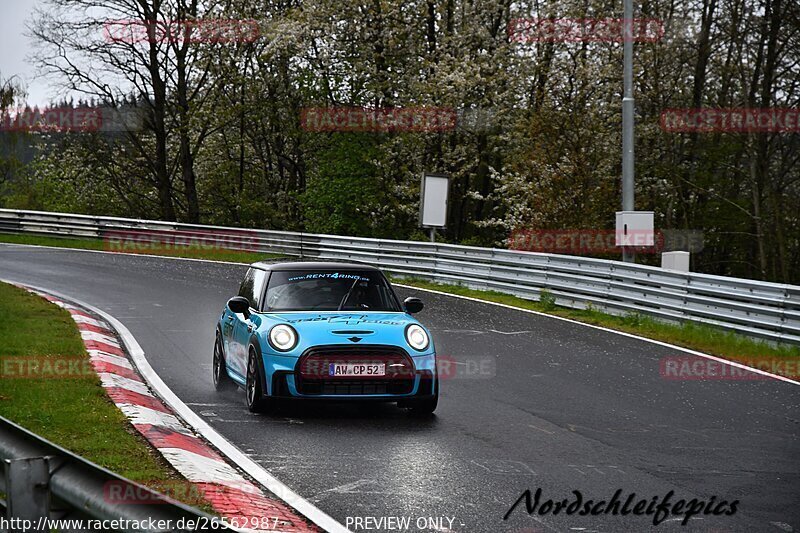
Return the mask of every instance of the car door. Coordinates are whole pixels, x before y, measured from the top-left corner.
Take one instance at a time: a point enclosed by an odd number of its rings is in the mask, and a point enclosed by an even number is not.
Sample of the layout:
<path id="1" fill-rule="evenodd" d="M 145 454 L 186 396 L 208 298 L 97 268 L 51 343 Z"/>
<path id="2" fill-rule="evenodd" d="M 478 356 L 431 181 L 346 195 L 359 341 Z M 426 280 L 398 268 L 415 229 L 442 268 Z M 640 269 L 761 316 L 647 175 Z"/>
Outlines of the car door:
<path id="1" fill-rule="evenodd" d="M 229 364 L 234 371 L 244 378 L 246 374 L 249 339 L 254 328 L 252 320 L 243 314 L 230 313 L 233 315 L 231 337 L 229 342 L 230 356 Z M 239 296 L 247 298 L 250 303 L 250 313 L 258 312 L 260 308 L 260 302 L 267 277 L 267 271 L 250 267 L 240 287 Z"/>
<path id="2" fill-rule="evenodd" d="M 236 323 L 236 314 L 234 313 L 226 306 L 223 314 L 221 327 L 223 348 L 225 355 L 227 365 L 233 368 L 232 362 L 234 358 L 233 356 L 232 343 L 233 336 Z"/>

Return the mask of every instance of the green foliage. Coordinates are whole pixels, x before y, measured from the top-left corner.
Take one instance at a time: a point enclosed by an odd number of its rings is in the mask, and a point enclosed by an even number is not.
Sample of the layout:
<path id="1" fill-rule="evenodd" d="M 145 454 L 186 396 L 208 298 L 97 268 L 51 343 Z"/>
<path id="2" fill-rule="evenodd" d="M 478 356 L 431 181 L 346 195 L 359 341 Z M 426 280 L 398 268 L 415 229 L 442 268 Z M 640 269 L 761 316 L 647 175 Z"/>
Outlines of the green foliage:
<path id="1" fill-rule="evenodd" d="M 421 229 L 419 229 L 410 234 L 407 240 L 411 241 L 426 242 L 430 242 L 430 235 Z"/>
<path id="2" fill-rule="evenodd" d="M 644 315 L 640 313 L 629 313 L 622 316 L 620 320 L 622 324 L 633 327 L 642 327 L 649 318 Z"/>
<path id="3" fill-rule="evenodd" d="M 372 160 L 376 154 L 374 138 L 361 134 L 335 134 L 329 147 L 320 154 L 316 167 L 309 179 L 305 191 L 300 197 L 306 228 L 308 232 L 373 237 L 387 235 L 387 230 L 382 225 L 387 196 L 376 176 L 376 170 Z"/>
<path id="4" fill-rule="evenodd" d="M 141 184 L 137 183 L 135 173 L 126 170 L 125 180 L 120 180 L 115 163 L 125 160 L 118 152 L 120 147 L 96 134 L 81 133 L 65 135 L 51 139 L 30 135 L 28 141 L 32 143 L 36 156 L 32 162 L 19 170 L 13 180 L 8 182 L 5 193 L 5 206 L 9 208 L 142 217 L 155 216 L 154 212 L 119 193 L 124 189 L 131 198 L 140 197 Z"/>
<path id="5" fill-rule="evenodd" d="M 546 289 L 541 289 L 539 296 L 539 303 L 542 309 L 546 311 L 550 311 L 556 308 L 556 299 L 554 295 Z"/>
<path id="6" fill-rule="evenodd" d="M 457 244 L 468 246 L 485 247 L 493 247 L 495 244 L 494 240 L 488 235 L 474 235 L 462 240 Z"/>

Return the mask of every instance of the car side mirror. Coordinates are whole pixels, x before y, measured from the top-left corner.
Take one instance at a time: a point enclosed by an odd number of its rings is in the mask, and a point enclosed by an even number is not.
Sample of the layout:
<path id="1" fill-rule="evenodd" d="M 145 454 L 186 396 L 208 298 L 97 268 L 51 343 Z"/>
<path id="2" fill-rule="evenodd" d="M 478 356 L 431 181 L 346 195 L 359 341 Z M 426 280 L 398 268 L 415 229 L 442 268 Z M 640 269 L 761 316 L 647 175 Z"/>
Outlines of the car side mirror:
<path id="1" fill-rule="evenodd" d="M 424 305 L 422 301 L 418 298 L 414 297 L 409 297 L 404 300 L 404 306 L 407 312 L 411 314 L 418 313 L 423 309 Z"/>
<path id="2" fill-rule="evenodd" d="M 228 300 L 227 306 L 233 313 L 242 314 L 247 318 L 249 317 L 250 313 L 249 311 L 250 307 L 250 303 L 247 298 L 240 296 L 236 296 Z"/>

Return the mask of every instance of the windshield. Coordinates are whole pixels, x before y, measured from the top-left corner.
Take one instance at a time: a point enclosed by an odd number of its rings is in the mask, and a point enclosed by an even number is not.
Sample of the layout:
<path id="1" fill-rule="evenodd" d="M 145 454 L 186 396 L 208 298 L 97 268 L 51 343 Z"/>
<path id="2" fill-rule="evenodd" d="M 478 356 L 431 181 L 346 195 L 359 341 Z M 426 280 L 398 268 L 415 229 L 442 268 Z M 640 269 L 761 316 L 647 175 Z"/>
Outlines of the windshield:
<path id="1" fill-rule="evenodd" d="M 273 271 L 270 277 L 265 302 L 264 311 L 372 311 L 399 312 L 401 309 L 391 288 L 381 273 L 373 271 L 305 270 L 301 271 Z"/>

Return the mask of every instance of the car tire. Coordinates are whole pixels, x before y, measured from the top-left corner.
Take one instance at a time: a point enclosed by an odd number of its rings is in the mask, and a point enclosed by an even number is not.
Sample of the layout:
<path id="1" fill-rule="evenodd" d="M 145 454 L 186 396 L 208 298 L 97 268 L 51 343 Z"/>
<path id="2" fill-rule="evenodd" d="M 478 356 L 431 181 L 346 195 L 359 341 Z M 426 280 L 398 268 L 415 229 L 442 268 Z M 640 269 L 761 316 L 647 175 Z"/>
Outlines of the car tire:
<path id="1" fill-rule="evenodd" d="M 248 361 L 247 365 L 245 390 L 246 398 L 246 404 L 250 412 L 259 413 L 268 413 L 274 410 L 275 404 L 274 400 L 264 396 L 263 385 L 262 363 L 260 355 L 254 346 L 250 345 L 248 352 Z"/>
<path id="2" fill-rule="evenodd" d="M 219 331 L 216 332 L 212 364 L 212 378 L 214 386 L 217 391 L 232 389 L 234 384 L 227 372 L 226 367 L 224 352 L 222 341 Z"/>

